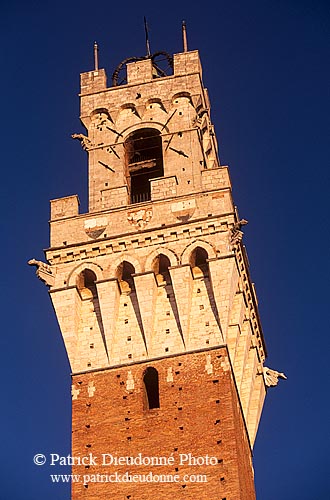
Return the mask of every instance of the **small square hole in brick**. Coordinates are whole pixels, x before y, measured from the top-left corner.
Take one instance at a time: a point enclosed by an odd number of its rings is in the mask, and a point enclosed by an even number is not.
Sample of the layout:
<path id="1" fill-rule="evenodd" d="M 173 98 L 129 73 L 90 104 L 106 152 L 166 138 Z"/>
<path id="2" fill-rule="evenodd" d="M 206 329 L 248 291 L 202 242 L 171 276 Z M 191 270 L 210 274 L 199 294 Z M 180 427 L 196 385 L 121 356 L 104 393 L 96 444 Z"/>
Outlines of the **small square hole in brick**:
<path id="1" fill-rule="evenodd" d="M 90 346 L 91 349 L 95 348 L 94 347 L 94 343 L 91 343 Z"/>
<path id="2" fill-rule="evenodd" d="M 168 352 L 169 350 L 169 348 L 167 346 L 165 349 L 165 352 Z"/>
<path id="3" fill-rule="evenodd" d="M 209 322 L 207 322 L 209 321 L 205 322 L 205 326 L 209 326 Z"/>
<path id="4" fill-rule="evenodd" d="M 127 307 L 128 304 L 126 303 L 124 303 L 124 307 Z"/>
<path id="5" fill-rule="evenodd" d="M 91 367 L 91 363 L 89 361 L 87 364 L 87 367 Z"/>
<path id="6" fill-rule="evenodd" d="M 200 305 L 199 308 L 201 310 L 205 309 L 204 308 L 204 305 Z"/>
<path id="7" fill-rule="evenodd" d="M 220 380 L 216 379 L 214 380 L 213 381 L 214 385 L 215 384 L 219 383 L 219 381 Z"/>
<path id="8" fill-rule="evenodd" d="M 170 316 L 170 311 L 167 311 L 166 314 L 166 316 Z"/>
<path id="9" fill-rule="evenodd" d="M 209 344 L 211 342 L 208 340 L 206 340 L 206 344 Z"/>
<path id="10" fill-rule="evenodd" d="M 201 289 L 198 288 L 197 291 L 198 294 L 201 293 Z"/>
<path id="11" fill-rule="evenodd" d="M 127 341 L 131 341 L 131 336 L 129 336 L 128 338 L 127 336 Z"/>
<path id="12" fill-rule="evenodd" d="M 128 324 L 128 319 L 126 318 L 124 322 L 126 323 L 124 324 Z"/>
<path id="13" fill-rule="evenodd" d="M 170 329 L 166 329 L 165 332 L 167 334 L 171 333 L 170 332 Z"/>
<path id="14" fill-rule="evenodd" d="M 128 354 L 128 358 L 131 359 L 132 358 L 132 354 Z"/>

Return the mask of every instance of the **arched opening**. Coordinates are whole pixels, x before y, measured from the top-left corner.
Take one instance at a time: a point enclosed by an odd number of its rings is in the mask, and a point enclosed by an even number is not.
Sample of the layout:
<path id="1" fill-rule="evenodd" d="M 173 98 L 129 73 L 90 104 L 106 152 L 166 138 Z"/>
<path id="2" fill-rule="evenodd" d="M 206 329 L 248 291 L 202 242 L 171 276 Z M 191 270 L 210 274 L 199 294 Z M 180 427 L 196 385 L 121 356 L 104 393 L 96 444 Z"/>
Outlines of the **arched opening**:
<path id="1" fill-rule="evenodd" d="M 92 270 L 88 269 L 84 269 L 77 278 L 77 286 L 83 299 L 93 298 L 97 297 L 97 291 L 96 287 L 95 282 L 97 278 L 95 274 Z"/>
<path id="2" fill-rule="evenodd" d="M 158 371 L 152 367 L 148 367 L 144 374 L 143 380 L 145 389 L 146 401 L 146 405 L 147 409 L 160 408 L 159 397 L 159 382 Z"/>
<path id="3" fill-rule="evenodd" d="M 171 262 L 167 256 L 163 254 L 159 254 L 155 259 L 153 262 L 152 269 L 155 274 L 156 278 L 158 284 L 169 284 L 170 282 L 170 278 L 169 267 L 171 266 Z"/>
<path id="4" fill-rule="evenodd" d="M 135 273 L 135 269 L 133 265 L 126 261 L 123 261 L 118 267 L 116 275 L 119 281 L 120 286 L 122 293 L 124 293 L 128 294 L 135 289 L 133 276 Z"/>
<path id="5" fill-rule="evenodd" d="M 207 277 L 209 272 L 208 264 L 207 259 L 208 259 L 208 255 L 207 251 L 203 248 L 199 247 L 196 247 L 192 253 L 190 260 L 190 264 L 192 269 L 192 271 L 194 278 L 203 277 Z"/>
<path id="6" fill-rule="evenodd" d="M 164 175 L 163 167 L 162 144 L 161 136 L 158 130 L 151 128 L 143 128 L 132 133 L 125 142 L 125 149 L 128 174 L 128 179 L 131 203 L 137 203 L 147 201 L 151 199 L 151 191 L 150 180 Z"/>

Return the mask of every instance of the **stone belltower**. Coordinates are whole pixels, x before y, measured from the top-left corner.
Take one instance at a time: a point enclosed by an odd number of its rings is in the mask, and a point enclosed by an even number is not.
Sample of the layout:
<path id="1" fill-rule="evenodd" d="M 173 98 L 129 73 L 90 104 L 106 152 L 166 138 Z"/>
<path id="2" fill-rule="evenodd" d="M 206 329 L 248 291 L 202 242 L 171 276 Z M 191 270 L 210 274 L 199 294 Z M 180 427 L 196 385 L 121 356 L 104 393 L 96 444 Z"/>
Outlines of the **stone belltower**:
<path id="1" fill-rule="evenodd" d="M 275 385 L 280 374 L 264 367 L 266 353 L 255 290 L 251 278 L 241 228 L 247 221 L 240 220 L 233 202 L 228 167 L 220 165 L 207 91 L 203 84 L 198 51 L 185 51 L 172 57 L 164 53 L 123 62 L 114 73 L 112 84 L 108 87 L 105 69 L 96 69 L 81 75 L 81 120 L 88 134 L 74 134 L 88 154 L 89 212 L 79 214 L 79 201 L 77 195 L 51 200 L 51 246 L 46 252 L 47 264 L 34 260 L 29 262 L 37 267 L 37 274 L 48 286 L 72 369 L 72 457 L 97 456 L 97 463 L 74 465 L 72 472 L 86 478 L 72 484 L 72 500 L 136 499 L 251 500 L 255 498 L 251 453 L 268 385 Z M 156 60 L 163 56 L 172 69 L 170 76 L 163 71 Z M 165 459 L 159 464 L 150 463 L 152 457 Z M 140 479 L 120 480 L 136 474 Z M 119 457 L 133 457 L 133 461 L 119 460 Z M 119 81 L 126 67 L 125 81 Z"/>

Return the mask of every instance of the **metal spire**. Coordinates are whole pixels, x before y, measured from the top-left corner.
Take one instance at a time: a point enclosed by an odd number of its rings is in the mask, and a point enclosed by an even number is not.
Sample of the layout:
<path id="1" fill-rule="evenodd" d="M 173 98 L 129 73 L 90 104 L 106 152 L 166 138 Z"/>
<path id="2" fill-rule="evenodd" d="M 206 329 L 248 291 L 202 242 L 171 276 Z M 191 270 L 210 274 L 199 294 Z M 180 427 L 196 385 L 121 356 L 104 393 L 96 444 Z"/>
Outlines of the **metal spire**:
<path id="1" fill-rule="evenodd" d="M 182 22 L 182 30 L 183 48 L 183 52 L 187 52 L 188 51 L 187 40 L 186 24 L 184 20 Z"/>
<path id="2" fill-rule="evenodd" d="M 147 21 L 145 16 L 144 17 L 145 36 L 146 40 L 147 58 L 151 56 L 149 40 L 149 35 Z"/>
<path id="3" fill-rule="evenodd" d="M 99 67 L 98 58 L 98 45 L 96 41 L 94 43 L 94 61 L 95 71 L 98 71 Z"/>

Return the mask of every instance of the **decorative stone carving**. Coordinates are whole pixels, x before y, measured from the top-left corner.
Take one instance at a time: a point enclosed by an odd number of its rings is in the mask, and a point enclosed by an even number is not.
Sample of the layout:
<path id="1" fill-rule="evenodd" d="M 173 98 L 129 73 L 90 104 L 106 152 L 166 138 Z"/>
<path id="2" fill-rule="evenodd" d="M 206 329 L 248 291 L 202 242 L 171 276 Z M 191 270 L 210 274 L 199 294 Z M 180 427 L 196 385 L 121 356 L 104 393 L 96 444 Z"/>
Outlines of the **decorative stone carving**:
<path id="1" fill-rule="evenodd" d="M 196 200 L 194 199 L 190 199 L 192 200 L 188 200 L 172 203 L 171 206 L 171 210 L 173 214 L 174 214 L 176 218 L 182 221 L 185 221 L 192 217 L 195 211 L 196 207 Z"/>
<path id="2" fill-rule="evenodd" d="M 55 281 L 55 276 L 52 270 L 51 266 L 41 261 L 39 261 L 35 259 L 30 259 L 28 262 L 29 265 L 35 266 L 37 267 L 36 272 L 36 274 L 40 280 L 47 284 L 49 286 L 53 286 Z"/>
<path id="3" fill-rule="evenodd" d="M 99 218 L 87 219 L 84 223 L 84 227 L 86 234 L 90 237 L 94 239 L 98 238 L 104 231 L 106 228 L 108 223 L 108 219 L 105 217 L 101 217 L 103 218 Z"/>
<path id="4" fill-rule="evenodd" d="M 73 134 L 70 136 L 74 139 L 78 139 L 81 143 L 82 148 L 86 151 L 89 151 L 93 146 L 93 145 L 89 138 L 83 134 Z"/>
<path id="5" fill-rule="evenodd" d="M 200 128 L 202 124 L 204 115 L 208 113 L 208 110 L 205 108 L 200 108 L 197 113 L 197 111 L 196 110 L 196 115 L 193 121 L 193 127 L 197 127 Z"/>
<path id="6" fill-rule="evenodd" d="M 205 369 L 208 374 L 212 374 L 213 372 L 213 368 L 211 355 L 209 353 L 206 357 L 206 362 Z"/>
<path id="7" fill-rule="evenodd" d="M 131 371 L 132 370 L 129 370 L 127 376 L 126 386 L 126 390 L 133 390 L 135 386 L 134 381 L 133 375 Z"/>
<path id="8" fill-rule="evenodd" d="M 264 377 L 265 379 L 265 383 L 267 387 L 272 387 L 277 386 L 279 378 L 286 379 L 288 379 L 287 378 L 284 373 L 281 373 L 275 370 L 273 370 L 267 367 L 264 367 L 263 370 Z"/>
<path id="9" fill-rule="evenodd" d="M 232 228 L 230 238 L 230 242 L 233 246 L 236 245 L 242 241 L 243 235 L 244 233 L 234 228 Z"/>
<path id="10" fill-rule="evenodd" d="M 173 380 L 173 371 L 172 367 L 169 367 L 167 371 L 167 382 L 173 382 L 174 378 Z"/>
<path id="11" fill-rule="evenodd" d="M 227 357 L 226 357 L 221 361 L 220 365 L 222 368 L 224 372 L 228 372 L 231 368 L 230 362 L 229 361 Z"/>
<path id="12" fill-rule="evenodd" d="M 248 220 L 242 219 L 237 222 L 234 225 L 231 229 L 230 240 L 231 245 L 236 245 L 242 241 L 243 234 L 244 234 L 241 230 L 241 226 L 248 224 Z"/>
<path id="13" fill-rule="evenodd" d="M 80 390 L 75 387 L 77 386 L 73 385 L 72 386 L 71 392 L 72 398 L 72 400 L 76 400 L 77 399 L 80 392 Z"/>
<path id="14" fill-rule="evenodd" d="M 137 229 L 143 229 L 151 219 L 152 217 L 152 210 L 151 208 L 149 209 L 142 209 L 134 211 L 129 211 L 128 214 L 127 220 Z"/>
<path id="15" fill-rule="evenodd" d="M 88 382 L 88 388 L 87 386 L 88 395 L 89 397 L 93 397 L 95 392 L 96 388 L 93 381 L 89 381 L 91 382 Z"/>

